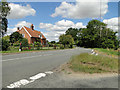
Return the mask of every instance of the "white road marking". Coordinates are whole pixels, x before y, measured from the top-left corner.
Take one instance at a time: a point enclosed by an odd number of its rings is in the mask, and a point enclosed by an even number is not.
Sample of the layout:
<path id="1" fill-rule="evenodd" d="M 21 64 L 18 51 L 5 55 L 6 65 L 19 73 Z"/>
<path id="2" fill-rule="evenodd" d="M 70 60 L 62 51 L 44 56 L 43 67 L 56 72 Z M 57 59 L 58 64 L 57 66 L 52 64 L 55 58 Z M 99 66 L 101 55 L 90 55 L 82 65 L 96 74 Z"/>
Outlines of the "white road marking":
<path id="1" fill-rule="evenodd" d="M 53 54 L 44 54 L 46 55 L 42 55 L 32 56 L 20 58 L 16 58 L 10 59 L 2 60 L 2 62 L 7 61 L 11 61 L 19 59 L 31 58 L 36 57 L 45 56 L 49 56 Z"/>
<path id="2" fill-rule="evenodd" d="M 30 81 L 26 79 L 22 79 L 9 85 L 9 86 L 6 87 L 8 88 L 19 88 L 22 84 L 23 86 L 33 82 L 36 80 L 46 76 L 46 74 L 52 74 L 54 72 L 50 71 L 48 71 L 44 73 L 40 73 L 29 78 L 30 80 Z"/>
<path id="3" fill-rule="evenodd" d="M 48 71 L 44 73 L 48 74 L 52 74 L 54 72 L 50 71 Z"/>
<path id="4" fill-rule="evenodd" d="M 23 80 L 20 80 L 16 82 L 14 82 L 14 83 L 9 85 L 9 86 L 6 87 L 8 88 L 17 88 L 21 86 L 21 85 L 25 85 L 31 82 L 25 79 L 21 79 Z"/>
<path id="5" fill-rule="evenodd" d="M 30 79 L 35 80 L 39 79 L 46 76 L 46 74 L 44 73 L 40 73 L 34 76 L 30 77 Z"/>

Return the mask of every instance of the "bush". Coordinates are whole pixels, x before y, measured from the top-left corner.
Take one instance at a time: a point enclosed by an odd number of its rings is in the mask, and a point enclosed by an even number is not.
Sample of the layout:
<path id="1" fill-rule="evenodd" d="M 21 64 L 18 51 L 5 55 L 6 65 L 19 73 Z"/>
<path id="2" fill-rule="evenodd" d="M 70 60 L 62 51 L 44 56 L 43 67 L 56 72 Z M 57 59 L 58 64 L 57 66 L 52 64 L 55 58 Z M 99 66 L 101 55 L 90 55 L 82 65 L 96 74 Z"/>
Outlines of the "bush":
<path id="1" fill-rule="evenodd" d="M 34 44 L 36 48 L 37 46 L 37 50 L 41 49 L 40 48 L 40 42 L 35 42 Z"/>
<path id="2" fill-rule="evenodd" d="M 18 43 L 14 43 L 13 46 L 15 47 L 20 45 Z"/>
<path id="3" fill-rule="evenodd" d="M 7 51 L 8 48 L 10 44 L 8 43 L 10 42 L 4 39 L 2 39 L 2 51 Z"/>
<path id="4" fill-rule="evenodd" d="M 29 44 L 29 47 L 34 47 L 34 45 L 33 44 Z"/>
<path id="5" fill-rule="evenodd" d="M 73 48 L 73 45 L 70 45 L 69 48 Z"/>
<path id="6" fill-rule="evenodd" d="M 60 49 L 64 49 L 64 45 L 62 45 L 61 44 Z"/>
<path id="7" fill-rule="evenodd" d="M 22 41 L 22 46 L 24 47 L 28 47 L 29 43 L 28 45 L 28 40 L 25 38 L 23 38 Z"/>
<path id="8" fill-rule="evenodd" d="M 20 45 L 19 41 L 15 42 L 13 45 L 14 47 L 19 46 L 20 46 Z"/>

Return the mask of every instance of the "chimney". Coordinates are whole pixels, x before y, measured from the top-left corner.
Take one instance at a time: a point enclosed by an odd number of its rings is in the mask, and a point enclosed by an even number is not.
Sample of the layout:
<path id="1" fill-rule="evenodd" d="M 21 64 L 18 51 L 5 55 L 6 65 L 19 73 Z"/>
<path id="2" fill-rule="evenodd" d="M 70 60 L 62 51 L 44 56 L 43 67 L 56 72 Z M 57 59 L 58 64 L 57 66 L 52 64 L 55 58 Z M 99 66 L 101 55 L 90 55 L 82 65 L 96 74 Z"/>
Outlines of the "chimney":
<path id="1" fill-rule="evenodd" d="M 34 27 L 32 23 L 31 25 L 31 29 L 34 30 Z"/>
<path id="2" fill-rule="evenodd" d="M 18 26 L 17 28 L 18 32 L 20 29 Z"/>

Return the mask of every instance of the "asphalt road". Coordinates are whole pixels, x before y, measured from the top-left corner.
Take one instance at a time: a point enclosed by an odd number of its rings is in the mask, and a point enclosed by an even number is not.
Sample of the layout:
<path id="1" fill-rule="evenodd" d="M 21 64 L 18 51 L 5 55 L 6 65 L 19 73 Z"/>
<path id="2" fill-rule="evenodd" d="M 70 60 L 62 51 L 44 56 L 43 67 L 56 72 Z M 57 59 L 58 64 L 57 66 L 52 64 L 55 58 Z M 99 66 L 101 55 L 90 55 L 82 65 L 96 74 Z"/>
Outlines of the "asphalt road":
<path id="1" fill-rule="evenodd" d="M 62 50 L 50 51 L 34 52 L 30 53 L 26 53 L 10 55 L 3 55 L 2 58 L 2 87 L 5 88 L 12 83 L 20 80 L 26 78 L 26 79 L 38 73 L 43 72 L 50 71 L 56 68 L 60 65 L 63 64 L 69 60 L 71 56 L 86 52 L 91 52 L 91 50 L 89 49 L 80 48 L 76 48 L 74 49 Z"/>
<path id="2" fill-rule="evenodd" d="M 104 76 L 100 75 L 79 75 L 67 74 L 64 75 L 63 73 L 54 73 L 50 75 L 43 78 L 37 80 L 33 83 L 31 83 L 27 85 L 20 87 L 22 88 L 118 88 L 118 76 L 117 74 L 113 75 L 115 74 L 111 75 L 112 74 L 108 75 L 102 75 Z M 105 89 L 100 89 L 103 90 Z M 113 90 L 115 89 L 111 89 Z"/>
<path id="3" fill-rule="evenodd" d="M 43 73 L 47 71 L 51 71 L 55 69 L 60 66 L 60 65 L 65 63 L 68 62 L 73 55 L 75 55 L 86 52 L 89 53 L 92 51 L 90 49 L 80 48 L 77 48 L 73 49 L 63 50 L 49 51 L 35 52 L 18 54 L 8 55 L 3 55 L 2 58 L 2 87 L 5 88 L 8 86 L 12 86 L 10 85 L 14 83 L 14 86 L 16 82 L 24 79 L 29 80 L 31 76 L 34 76 L 40 74 L 38 73 Z M 46 76 L 37 80 L 36 80 L 31 83 L 24 85 L 23 85 L 18 88 L 117 88 L 118 86 L 118 77 L 115 75 L 107 77 L 96 77 L 89 78 L 87 75 L 86 77 L 84 76 L 85 75 L 76 77 L 76 76 L 69 77 L 68 75 L 64 75 L 60 73 L 56 72 L 53 72 L 53 74 L 49 75 L 46 74 Z M 35 77 L 33 78 L 38 78 L 39 76 Z"/>

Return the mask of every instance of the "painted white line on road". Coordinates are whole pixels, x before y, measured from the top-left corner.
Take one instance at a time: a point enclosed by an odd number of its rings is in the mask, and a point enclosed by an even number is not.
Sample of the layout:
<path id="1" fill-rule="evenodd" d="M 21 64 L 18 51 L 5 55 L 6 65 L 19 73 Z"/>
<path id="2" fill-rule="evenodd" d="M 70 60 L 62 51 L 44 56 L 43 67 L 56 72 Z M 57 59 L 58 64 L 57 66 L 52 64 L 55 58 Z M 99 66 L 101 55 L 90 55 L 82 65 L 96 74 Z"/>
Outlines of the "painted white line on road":
<path id="1" fill-rule="evenodd" d="M 45 56 L 49 56 L 53 54 L 44 54 L 46 55 L 42 55 L 32 56 L 20 58 L 16 58 L 10 59 L 2 60 L 2 62 L 9 61 L 11 61 L 19 59 L 23 59 L 36 57 Z"/>
<path id="2" fill-rule="evenodd" d="M 48 74 L 52 74 L 54 72 L 50 71 L 48 71 L 44 73 Z"/>
<path id="3" fill-rule="evenodd" d="M 36 80 L 46 76 L 46 74 L 44 73 L 40 73 L 34 76 L 30 77 L 31 80 Z"/>
<path id="4" fill-rule="evenodd" d="M 48 71 L 44 73 L 40 73 L 29 78 L 30 80 L 30 81 L 26 79 L 22 79 L 9 85 L 9 86 L 6 87 L 8 88 L 19 88 L 22 84 L 23 86 L 33 82 L 36 80 L 44 77 L 48 74 L 52 74 L 54 72 L 50 71 Z"/>
<path id="5" fill-rule="evenodd" d="M 32 56 L 20 58 L 16 58 L 12 59 L 2 60 L 3 62 L 6 61 L 11 61 L 19 59 L 31 58 L 36 57 L 42 56 L 43 55 L 40 55 L 36 56 Z"/>
<path id="6" fill-rule="evenodd" d="M 25 79 L 21 79 L 23 80 L 20 80 L 16 82 L 14 82 L 14 83 L 9 85 L 9 86 L 6 87 L 8 88 L 17 88 L 21 86 L 21 85 L 25 85 L 31 82 Z"/>

